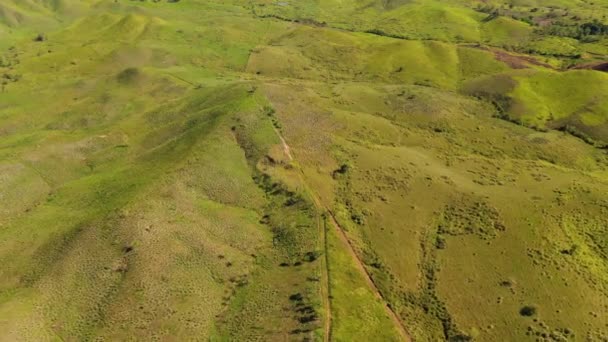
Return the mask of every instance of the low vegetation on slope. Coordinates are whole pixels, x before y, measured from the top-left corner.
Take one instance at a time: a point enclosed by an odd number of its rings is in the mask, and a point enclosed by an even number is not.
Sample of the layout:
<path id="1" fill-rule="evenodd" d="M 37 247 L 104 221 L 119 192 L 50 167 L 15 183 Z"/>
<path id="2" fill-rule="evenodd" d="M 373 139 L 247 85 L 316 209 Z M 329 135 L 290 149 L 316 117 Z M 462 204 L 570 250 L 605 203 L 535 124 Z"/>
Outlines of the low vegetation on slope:
<path id="1" fill-rule="evenodd" d="M 323 341 L 556 341 L 608 339 L 608 249 L 608 106 L 608 76 L 603 67 L 608 56 L 607 3 L 603 1 L 360 1 L 183 0 L 179 1 L 7 1 L 0 3 L 0 264 L 0 341 L 104 340 Z"/>

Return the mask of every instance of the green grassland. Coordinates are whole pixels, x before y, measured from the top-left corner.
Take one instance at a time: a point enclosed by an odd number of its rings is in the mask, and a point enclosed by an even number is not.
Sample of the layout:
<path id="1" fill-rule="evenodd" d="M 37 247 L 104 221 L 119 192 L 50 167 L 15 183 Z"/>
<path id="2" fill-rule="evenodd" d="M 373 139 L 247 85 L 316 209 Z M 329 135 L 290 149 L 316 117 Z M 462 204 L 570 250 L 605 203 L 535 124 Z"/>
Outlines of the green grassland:
<path id="1" fill-rule="evenodd" d="M 124 340 L 299 341 L 606 341 L 608 330 L 608 74 L 599 67 L 608 61 L 608 2 L 551 0 L 476 1 L 470 0 L 334 0 L 322 1 L 226 0 L 134 1 L 120 0 L 0 0 L 0 341 L 120 341 Z"/>

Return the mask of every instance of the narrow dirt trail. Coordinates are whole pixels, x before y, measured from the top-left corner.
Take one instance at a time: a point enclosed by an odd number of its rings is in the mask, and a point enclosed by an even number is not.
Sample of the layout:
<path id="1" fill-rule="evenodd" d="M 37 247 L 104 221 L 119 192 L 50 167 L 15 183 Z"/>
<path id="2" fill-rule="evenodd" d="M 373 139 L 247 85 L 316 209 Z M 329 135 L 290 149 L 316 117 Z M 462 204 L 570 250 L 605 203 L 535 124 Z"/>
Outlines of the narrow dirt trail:
<path id="1" fill-rule="evenodd" d="M 328 256 L 326 232 L 322 217 L 320 215 L 317 219 L 317 227 L 320 239 L 319 244 L 323 247 L 324 255 L 321 276 L 321 295 L 323 302 L 323 307 L 325 312 L 324 331 L 324 342 L 329 342 L 331 339 L 331 334 L 332 314 L 329 287 L 329 271 L 327 254 Z M 300 172 L 297 172 L 300 183 L 309 194 L 317 210 L 321 209 L 320 203 L 314 194 L 309 188 L 300 169 Z M 279 130 L 273 126 L 273 128 L 280 140 L 285 154 L 290 161 L 294 161 L 294 159 L 289 146 Z"/>
<path id="2" fill-rule="evenodd" d="M 358 269 L 363 276 L 370 289 L 373 293 L 375 297 L 383 302 L 384 309 L 393 322 L 396 328 L 404 341 L 412 341 L 412 340 L 399 317 L 389 305 L 378 289 L 371 276 L 365 267 L 363 262 L 355 251 L 353 246 L 346 234 L 344 230 L 339 224 L 335 218 L 334 215 L 329 209 L 325 208 L 326 211 L 331 224 L 334 228 L 339 238 L 343 243 Z"/>
<path id="3" fill-rule="evenodd" d="M 294 159 L 291 153 L 290 147 L 289 146 L 284 138 L 281 134 L 276 127 L 273 127 L 276 133 L 280 139 L 283 147 L 284 152 L 290 161 L 293 161 Z"/>
<path id="4" fill-rule="evenodd" d="M 328 342 L 331 341 L 332 331 L 332 324 L 333 320 L 330 297 L 329 282 L 329 266 L 327 242 L 325 226 L 322 217 L 319 215 L 317 222 L 317 226 L 320 234 L 320 243 L 323 247 L 324 255 L 321 276 L 321 281 L 322 285 L 321 287 L 323 306 L 325 309 L 324 336 L 324 342 Z"/>
<path id="5" fill-rule="evenodd" d="M 412 342 L 413 340 L 405 328 L 398 316 L 385 299 L 374 282 L 372 277 L 366 269 L 363 262 L 355 250 L 344 229 L 340 226 L 333 213 L 328 207 L 324 205 L 314 191 L 310 188 L 305 180 L 304 173 L 302 169 L 298 167 L 298 176 L 302 185 L 312 199 L 315 206 L 319 211 L 328 213 L 327 217 L 331 226 L 333 226 L 339 239 L 347 250 L 357 268 L 375 297 L 383 302 L 384 309 L 393 322 L 396 329 L 404 341 Z M 322 286 L 327 292 L 323 294 L 324 306 L 328 312 L 326 312 L 325 333 L 324 340 L 329 342 L 331 334 L 331 305 L 329 299 L 329 274 L 327 271 L 327 265 L 325 265 L 324 278 L 325 286 Z M 280 139 L 285 153 L 291 162 L 295 160 L 290 148 L 282 134 L 275 127 L 274 130 Z M 322 242 L 323 242 L 325 255 L 329 252 L 325 243 L 327 239 L 325 229 L 320 229 Z"/>

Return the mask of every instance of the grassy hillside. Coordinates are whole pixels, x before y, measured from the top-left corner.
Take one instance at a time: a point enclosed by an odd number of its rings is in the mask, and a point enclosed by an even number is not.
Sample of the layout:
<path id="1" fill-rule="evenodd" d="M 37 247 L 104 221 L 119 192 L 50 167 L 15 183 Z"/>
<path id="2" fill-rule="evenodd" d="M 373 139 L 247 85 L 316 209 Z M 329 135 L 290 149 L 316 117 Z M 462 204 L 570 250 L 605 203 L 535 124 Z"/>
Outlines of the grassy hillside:
<path id="1" fill-rule="evenodd" d="M 608 76 L 603 65 L 608 62 L 608 2 L 525 0 L 512 2 L 453 0 L 421 1 L 245 1 L 9 0 L 0 2 L 0 264 L 0 341 L 183 340 L 242 341 L 603 341 L 608 339 L 608 154 Z"/>

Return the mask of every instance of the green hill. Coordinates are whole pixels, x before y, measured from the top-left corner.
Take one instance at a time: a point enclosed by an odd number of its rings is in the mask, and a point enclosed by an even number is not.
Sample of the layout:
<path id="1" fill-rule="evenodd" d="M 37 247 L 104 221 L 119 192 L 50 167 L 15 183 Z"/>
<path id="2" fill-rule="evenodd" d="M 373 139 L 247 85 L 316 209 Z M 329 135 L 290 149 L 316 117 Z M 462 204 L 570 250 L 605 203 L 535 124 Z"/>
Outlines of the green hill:
<path id="1" fill-rule="evenodd" d="M 604 1 L 518 1 L 410 0 L 252 1 L 0 0 L 0 265 L 0 341 L 188 341 L 605 341 L 608 337 L 608 100 L 608 76 L 602 66 L 608 61 L 608 3 Z"/>

